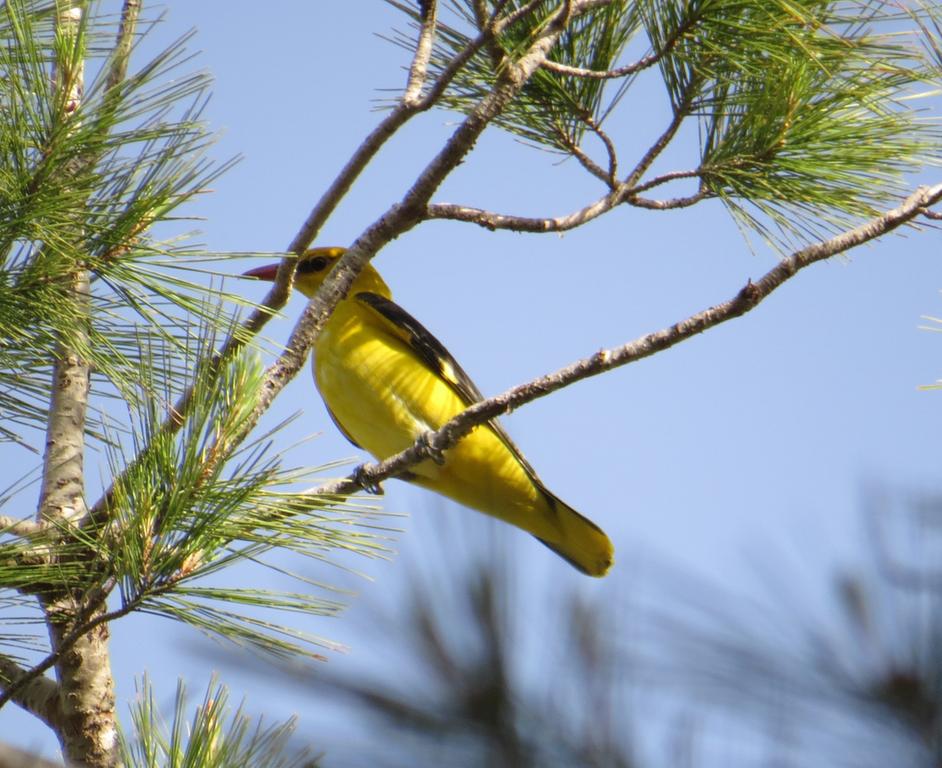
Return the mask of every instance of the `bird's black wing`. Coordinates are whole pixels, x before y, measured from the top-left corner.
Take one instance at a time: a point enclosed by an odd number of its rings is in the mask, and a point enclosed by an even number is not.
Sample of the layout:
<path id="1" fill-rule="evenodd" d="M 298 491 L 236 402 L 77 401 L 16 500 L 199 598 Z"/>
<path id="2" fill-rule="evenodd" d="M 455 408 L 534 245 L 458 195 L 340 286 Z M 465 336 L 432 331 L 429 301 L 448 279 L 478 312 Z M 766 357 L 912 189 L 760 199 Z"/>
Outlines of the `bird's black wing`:
<path id="1" fill-rule="evenodd" d="M 416 319 L 390 299 L 371 292 L 356 293 L 356 300 L 371 308 L 384 319 L 389 332 L 409 345 L 426 365 L 446 382 L 467 406 L 483 400 L 484 396 L 443 344 Z M 498 421 L 494 419 L 487 424 L 507 447 L 541 490 L 545 488 L 533 469 Z"/>

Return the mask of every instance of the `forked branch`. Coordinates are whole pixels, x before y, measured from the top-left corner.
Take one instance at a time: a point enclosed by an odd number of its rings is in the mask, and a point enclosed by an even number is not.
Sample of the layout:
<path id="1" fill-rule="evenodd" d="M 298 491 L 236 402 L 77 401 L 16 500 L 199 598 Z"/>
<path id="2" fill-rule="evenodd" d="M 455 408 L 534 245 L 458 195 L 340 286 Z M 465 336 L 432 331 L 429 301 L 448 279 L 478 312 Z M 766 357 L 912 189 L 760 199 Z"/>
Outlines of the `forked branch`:
<path id="1" fill-rule="evenodd" d="M 385 479 L 399 475 L 412 466 L 450 448 L 477 426 L 530 402 L 584 379 L 642 359 L 664 350 L 718 325 L 746 314 L 797 273 L 812 264 L 835 256 L 890 232 L 920 216 L 942 199 L 942 184 L 919 188 L 899 206 L 852 229 L 794 252 L 782 260 L 756 282 L 750 280 L 730 299 L 692 315 L 664 329 L 648 334 L 614 349 L 601 350 L 564 368 L 513 388 L 501 394 L 474 404 L 437 430 L 425 434 L 407 449 L 383 461 L 360 466 L 347 478 L 325 484 L 313 490 L 314 495 L 350 494 L 364 488 L 374 488 Z"/>

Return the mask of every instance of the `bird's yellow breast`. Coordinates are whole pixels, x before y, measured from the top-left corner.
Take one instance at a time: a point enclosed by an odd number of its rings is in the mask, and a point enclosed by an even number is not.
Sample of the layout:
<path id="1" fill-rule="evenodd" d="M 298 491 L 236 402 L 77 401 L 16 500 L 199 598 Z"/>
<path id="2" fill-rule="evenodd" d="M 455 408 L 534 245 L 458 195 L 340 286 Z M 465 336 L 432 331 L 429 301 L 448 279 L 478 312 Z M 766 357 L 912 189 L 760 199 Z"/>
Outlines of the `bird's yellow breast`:
<path id="1" fill-rule="evenodd" d="M 424 432 L 437 429 L 467 406 L 440 374 L 423 363 L 403 339 L 388 332 L 383 324 L 375 320 L 371 309 L 359 307 L 354 299 L 347 299 L 339 305 L 319 337 L 314 350 L 314 375 L 320 393 L 339 425 L 355 442 L 379 460 L 407 448 Z M 416 482 L 474 508 L 512 520 L 546 502 L 514 454 L 488 426 L 480 426 L 445 454 L 444 466 L 427 460 L 412 468 Z"/>
<path id="2" fill-rule="evenodd" d="M 392 301 L 390 290 L 377 271 L 368 263 L 355 279 L 349 296 L 337 305 L 314 345 L 314 375 L 319 390 L 337 425 L 354 442 L 381 460 L 399 452 L 427 431 L 438 429 L 482 395 L 443 345 L 414 318 Z M 549 492 L 497 422 L 478 426 L 444 454 L 444 465 L 428 460 L 410 469 L 404 477 L 463 504 L 506 521 L 530 533 L 584 573 L 600 578 L 612 567 L 613 544 L 599 527 Z M 343 255 L 343 247 L 310 248 L 298 260 L 295 287 L 311 299 Z M 266 280 L 276 280 L 278 264 L 248 270 L 246 275 Z"/>

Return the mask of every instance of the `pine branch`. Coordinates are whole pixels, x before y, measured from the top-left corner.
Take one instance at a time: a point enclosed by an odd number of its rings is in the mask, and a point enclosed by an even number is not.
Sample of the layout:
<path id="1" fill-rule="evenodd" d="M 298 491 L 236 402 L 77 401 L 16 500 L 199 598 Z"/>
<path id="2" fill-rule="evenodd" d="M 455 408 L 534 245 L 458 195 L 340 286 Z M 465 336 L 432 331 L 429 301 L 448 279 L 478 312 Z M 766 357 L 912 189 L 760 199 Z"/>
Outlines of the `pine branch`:
<path id="1" fill-rule="evenodd" d="M 600 71 L 577 67 L 550 60 L 545 61 L 542 66 L 549 71 L 559 74 L 575 77 L 594 79 L 620 79 L 637 73 L 656 64 L 663 54 L 650 54 L 635 62 L 615 69 Z"/>
<path id="2" fill-rule="evenodd" d="M 572 16 L 611 2 L 596 0 L 572 0 L 562 3 L 549 18 L 526 52 L 512 65 L 503 70 L 490 94 L 468 115 L 442 149 L 425 168 L 400 203 L 394 206 L 363 232 L 353 244 L 309 303 L 294 329 L 284 351 L 266 373 L 254 411 L 244 422 L 242 430 L 228 438 L 229 444 L 216 446 L 207 462 L 207 471 L 213 471 L 212 464 L 245 438 L 284 387 L 300 370 L 313 343 L 333 309 L 346 293 L 355 278 L 380 248 L 418 223 L 430 197 L 471 150 L 482 132 L 520 91 L 545 58 Z M 402 104 L 370 135 L 316 206 L 288 249 L 300 254 L 369 159 L 395 129 L 416 111 L 434 104 L 430 99 L 445 88 L 444 73 L 419 107 Z M 294 265 L 286 261 L 280 266 L 275 286 L 263 302 L 267 305 L 272 294 L 280 294 L 280 284 L 291 279 Z M 107 509 L 109 493 L 94 506 L 92 518 Z M 499 34 L 503 25 L 495 21 L 493 34 Z M 487 39 L 482 32 L 481 45 Z"/>
<path id="3" fill-rule="evenodd" d="M 499 395 L 474 404 L 437 430 L 424 434 L 409 448 L 380 462 L 362 465 L 346 478 L 322 485 L 309 491 L 314 495 L 350 494 L 358 489 L 374 489 L 385 479 L 396 476 L 423 460 L 437 457 L 476 427 L 494 418 L 581 380 L 645 358 L 662 351 L 718 325 L 746 314 L 805 267 L 847 251 L 890 232 L 920 216 L 931 206 L 942 201 L 942 183 L 931 187 L 921 187 L 895 208 L 852 229 L 793 252 L 756 282 L 750 281 L 731 299 L 697 313 L 668 327 L 611 350 L 604 350 L 557 371 L 513 388 Z"/>
<path id="4" fill-rule="evenodd" d="M 12 700 L 26 711 L 34 715 L 52 728 L 57 729 L 59 725 L 59 686 L 50 678 L 39 675 L 28 675 L 28 671 L 8 656 L 0 654 L 0 690 L 5 695 L 9 695 Z"/>
<path id="5" fill-rule="evenodd" d="M 709 196 L 705 189 L 693 196 L 665 201 L 655 201 L 639 198 L 638 193 L 671 180 L 701 175 L 702 171 L 680 172 L 659 177 L 640 185 L 640 180 L 673 139 L 689 114 L 700 85 L 694 80 L 683 94 L 668 125 L 623 181 L 617 183 L 614 178 L 617 163 L 616 148 L 604 133 L 598 132 L 608 151 L 610 172 L 607 173 L 590 161 L 583 164 L 590 172 L 607 183 L 611 189 L 605 196 L 567 215 L 552 218 L 540 217 L 524 217 L 492 213 L 481 209 L 449 204 L 434 204 L 426 207 L 425 216 L 430 219 L 449 219 L 473 223 L 491 230 L 504 229 L 533 233 L 560 232 L 581 226 L 624 203 L 660 210 L 690 206 Z M 582 152 L 570 144 L 570 151 L 582 162 Z"/>
<path id="6" fill-rule="evenodd" d="M 126 76 L 136 28 L 142 5 L 142 0 L 124 0 L 122 8 L 121 20 L 106 80 L 106 88 L 110 90 L 116 88 L 125 80 Z"/>
<path id="7" fill-rule="evenodd" d="M 429 62 L 432 52 L 437 22 L 438 5 L 437 0 L 426 0 L 420 4 L 421 22 L 421 28 L 406 87 L 402 97 L 402 104 L 411 105 L 419 102 L 422 89 L 426 81 Z"/>
<path id="8" fill-rule="evenodd" d="M 46 523 L 4 515 L 0 515 L 0 533 L 24 537 L 39 534 L 48 530 L 50 526 Z"/>
<path id="9" fill-rule="evenodd" d="M 178 682 L 171 723 L 167 724 L 149 679 L 145 676 L 130 714 L 134 725 L 133 739 L 123 734 L 121 741 L 122 764 L 129 766 L 178 766 L 182 768 L 244 768 L 249 765 L 264 768 L 315 768 L 317 762 L 306 750 L 298 750 L 292 738 L 296 723 L 294 717 L 282 724 L 273 725 L 266 719 L 251 720 L 240 705 L 234 712 L 230 711 L 227 690 L 214 679 L 210 681 L 205 696 L 192 713 L 186 712 L 188 703 L 184 682 Z"/>
<path id="10" fill-rule="evenodd" d="M 477 225 L 489 230 L 506 230 L 538 234 L 564 232 L 581 226 L 608 212 L 622 203 L 638 207 L 659 210 L 688 207 L 713 196 L 707 189 L 701 189 L 692 195 L 664 200 L 653 200 L 641 197 L 640 193 L 673 181 L 700 178 L 701 170 L 667 172 L 634 187 L 620 187 L 575 211 L 555 217 L 533 217 L 499 213 L 479 208 L 457 204 L 441 203 L 430 204 L 426 209 L 425 218 L 463 222 Z M 604 175 L 604 171 L 599 168 L 599 174 Z"/>
<path id="11" fill-rule="evenodd" d="M 493 24 L 450 61 L 421 98 L 401 101 L 363 141 L 312 209 L 286 249 L 288 253 L 299 255 L 305 251 L 362 172 L 392 136 L 414 116 L 435 106 L 457 74 L 472 56 L 489 40 L 501 33 L 508 20 Z M 197 378 L 204 373 L 215 375 L 244 348 L 250 339 L 258 335 L 267 323 L 287 302 L 294 276 L 295 261 L 286 258 L 280 266 L 272 287 L 259 306 L 241 326 L 227 338 L 218 355 L 210 356 L 197 373 Z M 193 387 L 186 390 L 171 408 L 170 415 L 161 427 L 160 434 L 172 435 L 181 429 L 193 406 Z M 109 507 L 114 489 L 113 484 L 89 511 L 88 523 L 98 523 Z M 412 68 L 421 70 L 421 64 L 414 59 Z"/>

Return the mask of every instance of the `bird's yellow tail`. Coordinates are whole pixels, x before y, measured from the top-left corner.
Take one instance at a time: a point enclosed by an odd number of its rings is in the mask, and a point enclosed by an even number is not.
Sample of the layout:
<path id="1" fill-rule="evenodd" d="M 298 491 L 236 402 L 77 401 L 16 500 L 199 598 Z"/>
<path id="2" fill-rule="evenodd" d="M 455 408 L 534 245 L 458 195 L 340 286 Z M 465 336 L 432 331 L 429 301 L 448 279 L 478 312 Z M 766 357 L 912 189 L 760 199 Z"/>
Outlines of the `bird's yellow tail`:
<path id="1" fill-rule="evenodd" d="M 536 536 L 538 540 L 583 573 L 595 577 L 603 577 L 612 566 L 614 553 L 613 545 L 606 534 L 596 525 L 573 509 L 547 490 L 542 488 L 554 516 L 559 535 L 551 538 Z"/>

